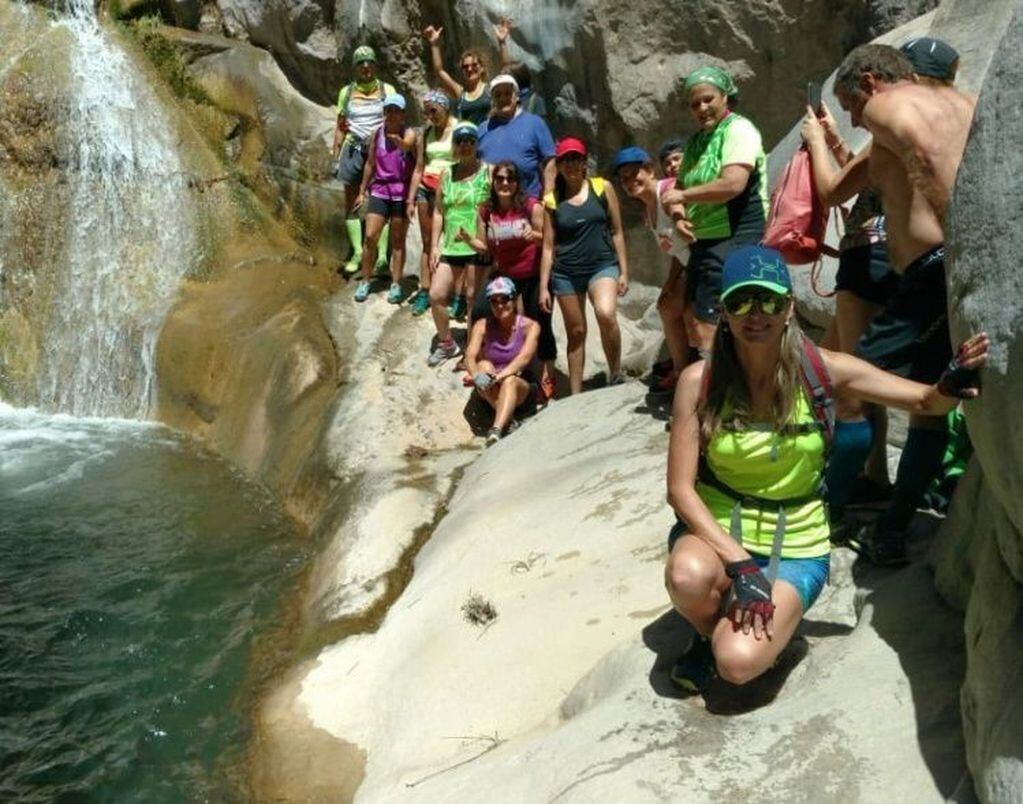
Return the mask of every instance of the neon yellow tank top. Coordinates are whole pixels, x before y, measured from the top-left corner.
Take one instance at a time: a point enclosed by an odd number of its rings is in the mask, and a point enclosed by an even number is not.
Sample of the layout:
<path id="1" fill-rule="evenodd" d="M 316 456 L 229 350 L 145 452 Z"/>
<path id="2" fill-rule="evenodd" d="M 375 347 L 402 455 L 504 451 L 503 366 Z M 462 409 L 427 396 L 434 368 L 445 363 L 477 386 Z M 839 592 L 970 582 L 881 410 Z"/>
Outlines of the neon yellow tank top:
<path id="1" fill-rule="evenodd" d="M 722 482 L 739 492 L 762 498 L 782 500 L 810 496 L 820 487 L 824 465 L 825 437 L 817 430 L 806 433 L 779 433 L 767 425 L 754 424 L 743 430 L 718 430 L 705 451 L 707 462 L 714 473 Z M 813 558 L 827 555 L 829 551 L 829 529 L 823 500 L 815 499 L 805 505 L 786 506 L 786 527 L 781 556 L 785 558 Z M 749 552 L 764 556 L 771 555 L 778 510 L 742 506 L 742 545 Z M 697 482 L 697 492 L 726 533 L 730 530 L 734 499 L 706 484 Z M 812 410 L 804 391 L 800 387 L 792 424 L 815 424 Z"/>

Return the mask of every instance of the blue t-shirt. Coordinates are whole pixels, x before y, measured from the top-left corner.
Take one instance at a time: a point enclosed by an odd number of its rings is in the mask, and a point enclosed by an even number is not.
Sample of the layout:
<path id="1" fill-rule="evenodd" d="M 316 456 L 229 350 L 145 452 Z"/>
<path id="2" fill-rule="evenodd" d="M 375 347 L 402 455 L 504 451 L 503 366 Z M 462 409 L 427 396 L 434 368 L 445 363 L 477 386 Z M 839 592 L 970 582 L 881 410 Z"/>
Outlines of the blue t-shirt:
<path id="1" fill-rule="evenodd" d="M 518 167 L 523 180 L 523 189 L 527 195 L 541 196 L 541 166 L 545 161 L 554 157 L 555 147 L 552 135 L 545 121 L 536 115 L 521 111 L 514 117 L 507 120 L 490 117 L 480 128 L 479 149 L 480 159 L 491 165 L 510 159 Z"/>

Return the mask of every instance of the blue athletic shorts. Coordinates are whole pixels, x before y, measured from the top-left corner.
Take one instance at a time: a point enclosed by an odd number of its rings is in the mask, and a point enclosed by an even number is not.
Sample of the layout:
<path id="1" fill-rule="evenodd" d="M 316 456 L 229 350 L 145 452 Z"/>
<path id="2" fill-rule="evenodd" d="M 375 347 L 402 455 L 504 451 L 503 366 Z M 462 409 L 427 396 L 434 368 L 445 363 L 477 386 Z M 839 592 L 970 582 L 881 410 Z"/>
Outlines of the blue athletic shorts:
<path id="1" fill-rule="evenodd" d="M 595 282 L 601 279 L 610 278 L 617 281 L 620 273 L 618 265 L 614 263 L 600 268 L 588 274 L 569 274 L 559 272 L 556 268 L 552 271 L 551 280 L 551 290 L 554 295 L 566 295 L 586 293 L 589 287 Z"/>

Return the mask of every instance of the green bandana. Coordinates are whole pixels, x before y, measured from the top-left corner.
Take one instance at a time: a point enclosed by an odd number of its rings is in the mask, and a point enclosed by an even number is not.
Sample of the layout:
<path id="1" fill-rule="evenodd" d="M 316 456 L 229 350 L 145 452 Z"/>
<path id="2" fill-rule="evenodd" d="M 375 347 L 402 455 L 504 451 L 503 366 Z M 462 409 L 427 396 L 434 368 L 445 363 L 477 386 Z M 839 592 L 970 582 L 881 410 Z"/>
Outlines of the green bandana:
<path id="1" fill-rule="evenodd" d="M 717 88 L 725 95 L 730 98 L 736 97 L 738 93 L 737 87 L 729 73 L 718 67 L 708 65 L 699 68 L 690 73 L 684 80 L 684 88 L 687 93 L 695 86 L 701 84 L 708 84 Z"/>

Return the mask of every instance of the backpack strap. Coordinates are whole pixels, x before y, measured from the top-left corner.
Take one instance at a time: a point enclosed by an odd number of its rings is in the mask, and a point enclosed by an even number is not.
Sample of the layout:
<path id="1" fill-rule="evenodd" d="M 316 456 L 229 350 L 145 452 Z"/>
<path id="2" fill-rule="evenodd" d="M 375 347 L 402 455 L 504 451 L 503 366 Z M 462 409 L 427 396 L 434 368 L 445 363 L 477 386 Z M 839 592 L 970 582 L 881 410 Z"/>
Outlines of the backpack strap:
<path id="1" fill-rule="evenodd" d="M 820 425 L 825 444 L 825 455 L 829 452 L 833 441 L 835 426 L 835 414 L 832 383 L 818 347 L 804 334 L 800 376 L 804 390 L 810 403 L 814 418 Z"/>
<path id="2" fill-rule="evenodd" d="M 595 176 L 588 179 L 590 187 L 600 202 L 606 214 L 608 210 L 608 202 L 606 192 L 606 181 L 601 177 Z"/>

